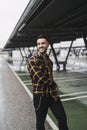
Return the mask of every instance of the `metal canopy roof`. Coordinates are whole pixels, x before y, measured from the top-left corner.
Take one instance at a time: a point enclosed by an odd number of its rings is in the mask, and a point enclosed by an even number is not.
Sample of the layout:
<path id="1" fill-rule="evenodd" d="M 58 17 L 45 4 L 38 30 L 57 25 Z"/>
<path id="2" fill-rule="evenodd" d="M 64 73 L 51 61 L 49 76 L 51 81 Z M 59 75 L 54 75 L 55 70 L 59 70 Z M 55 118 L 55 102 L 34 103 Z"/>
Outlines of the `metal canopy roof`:
<path id="1" fill-rule="evenodd" d="M 49 38 L 50 38 L 52 43 L 57 42 L 57 43 L 61 41 L 73 40 L 77 38 L 80 38 L 84 36 L 86 37 L 87 35 L 87 0 L 30 0 L 30 1 L 22 15 L 15 27 L 6 44 L 4 48 L 4 49 L 11 48 L 28 47 L 35 46 L 36 44 L 36 38 L 41 32 L 41 34 L 43 33 L 47 34 Z"/>

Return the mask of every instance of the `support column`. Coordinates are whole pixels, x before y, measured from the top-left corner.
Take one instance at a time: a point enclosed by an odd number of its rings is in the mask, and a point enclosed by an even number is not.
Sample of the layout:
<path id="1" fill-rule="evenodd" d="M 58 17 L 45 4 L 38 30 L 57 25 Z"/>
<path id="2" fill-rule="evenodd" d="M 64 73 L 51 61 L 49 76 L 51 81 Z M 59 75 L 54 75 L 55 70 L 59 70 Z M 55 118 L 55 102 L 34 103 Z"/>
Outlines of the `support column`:
<path id="1" fill-rule="evenodd" d="M 65 60 L 64 69 L 65 71 L 66 67 L 67 61 L 72 47 L 73 43 L 73 41 L 71 41 L 71 42 L 68 53 Z"/>
<path id="2" fill-rule="evenodd" d="M 11 49 L 9 52 L 8 50 L 8 62 L 12 63 L 13 61 L 12 56 L 13 58 L 13 53 Z"/>
<path id="3" fill-rule="evenodd" d="M 58 61 L 57 56 L 55 52 L 55 49 L 53 48 L 53 44 L 51 44 L 51 47 L 54 57 L 55 60 L 58 68 L 56 69 L 59 70 L 60 68 Z"/>
<path id="4" fill-rule="evenodd" d="M 87 41 L 85 36 L 83 34 L 83 39 L 85 44 L 86 50 L 87 48 Z"/>
<path id="5" fill-rule="evenodd" d="M 28 48 L 28 52 L 31 53 L 27 56 L 29 57 L 32 56 L 31 50 Z"/>
<path id="6" fill-rule="evenodd" d="M 21 55 L 23 60 L 24 60 L 24 58 L 22 53 L 21 48 L 19 48 L 20 52 Z"/>
<path id="7" fill-rule="evenodd" d="M 26 58 L 27 56 L 27 54 L 24 47 L 23 49 L 25 56 Z"/>

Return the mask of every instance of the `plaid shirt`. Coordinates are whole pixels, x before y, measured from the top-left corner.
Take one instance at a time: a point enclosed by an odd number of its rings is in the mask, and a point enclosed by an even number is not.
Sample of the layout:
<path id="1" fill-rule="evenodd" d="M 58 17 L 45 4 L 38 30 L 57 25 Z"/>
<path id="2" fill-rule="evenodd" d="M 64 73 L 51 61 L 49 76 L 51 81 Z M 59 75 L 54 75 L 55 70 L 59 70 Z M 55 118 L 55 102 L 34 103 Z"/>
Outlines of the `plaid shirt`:
<path id="1" fill-rule="evenodd" d="M 53 65 L 52 61 L 51 61 L 47 55 L 46 54 L 46 59 L 44 60 L 42 55 L 38 53 L 34 54 L 36 55 L 30 57 L 28 60 L 28 69 L 32 80 L 33 88 L 33 92 L 37 94 L 40 93 L 43 95 L 45 94 L 43 93 L 50 93 L 54 99 L 55 98 L 58 97 L 58 89 L 57 85 L 53 79 L 52 69 Z"/>

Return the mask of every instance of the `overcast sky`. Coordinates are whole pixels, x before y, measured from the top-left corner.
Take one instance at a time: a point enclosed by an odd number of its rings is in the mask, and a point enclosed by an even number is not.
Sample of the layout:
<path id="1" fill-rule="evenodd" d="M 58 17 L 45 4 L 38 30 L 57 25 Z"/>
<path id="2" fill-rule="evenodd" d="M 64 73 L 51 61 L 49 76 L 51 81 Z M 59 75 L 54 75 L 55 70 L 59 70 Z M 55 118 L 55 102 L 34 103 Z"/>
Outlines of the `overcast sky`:
<path id="1" fill-rule="evenodd" d="M 10 35 L 18 21 L 27 5 L 29 1 L 30 0 L 0 0 L 0 48 L 3 48 L 6 43 L 6 42 L 8 39 Z"/>

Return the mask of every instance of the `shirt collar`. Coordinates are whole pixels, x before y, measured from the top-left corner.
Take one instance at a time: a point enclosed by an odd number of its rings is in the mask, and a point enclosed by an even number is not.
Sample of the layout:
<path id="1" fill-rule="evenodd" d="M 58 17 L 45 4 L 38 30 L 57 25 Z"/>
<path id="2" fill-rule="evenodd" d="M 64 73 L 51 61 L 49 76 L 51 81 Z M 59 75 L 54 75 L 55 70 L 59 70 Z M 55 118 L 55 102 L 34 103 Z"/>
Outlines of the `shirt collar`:
<path id="1" fill-rule="evenodd" d="M 43 58 L 43 54 L 41 54 L 38 50 L 37 55 L 41 58 Z M 46 58 L 48 58 L 49 57 L 46 53 Z"/>

